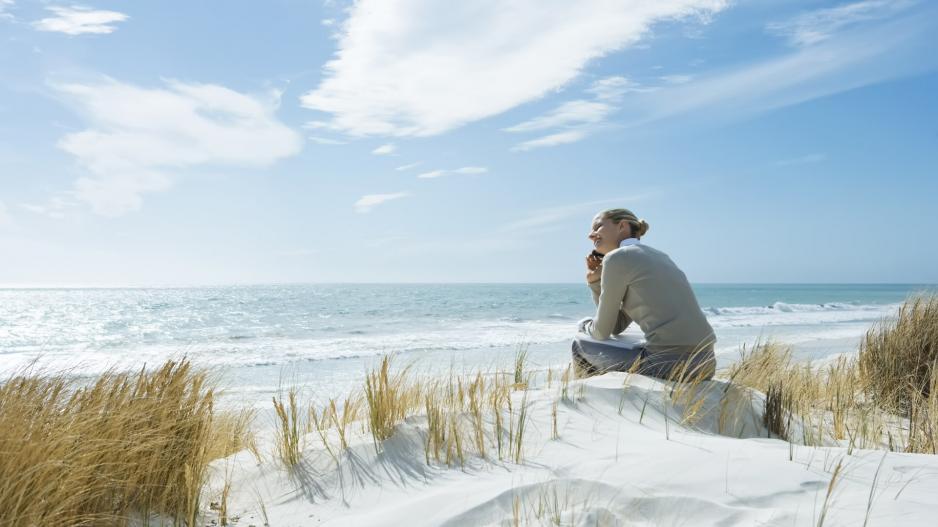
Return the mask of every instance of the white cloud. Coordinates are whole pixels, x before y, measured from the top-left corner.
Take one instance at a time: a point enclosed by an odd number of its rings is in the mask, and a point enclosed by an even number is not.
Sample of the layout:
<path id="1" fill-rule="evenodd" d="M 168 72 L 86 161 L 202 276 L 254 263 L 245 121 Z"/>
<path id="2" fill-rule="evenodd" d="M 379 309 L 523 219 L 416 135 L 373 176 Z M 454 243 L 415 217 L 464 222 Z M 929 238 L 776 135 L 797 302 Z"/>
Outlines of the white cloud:
<path id="1" fill-rule="evenodd" d="M 512 147 L 512 151 L 528 151 L 539 148 L 555 146 L 565 144 L 573 143 L 581 140 L 587 136 L 586 130 L 570 130 L 551 134 L 545 136 L 524 142 Z"/>
<path id="2" fill-rule="evenodd" d="M 348 142 L 339 140 L 318 136 L 310 136 L 309 140 L 315 143 L 323 145 L 343 145 Z"/>
<path id="3" fill-rule="evenodd" d="M 419 174 L 416 178 L 424 179 L 428 179 L 437 178 L 442 176 L 446 174 L 446 170 L 434 170 Z"/>
<path id="4" fill-rule="evenodd" d="M 373 150 L 371 154 L 378 155 L 388 155 L 394 152 L 396 149 L 395 144 L 385 144 L 378 147 Z"/>
<path id="5" fill-rule="evenodd" d="M 322 121 L 308 121 L 301 126 L 302 128 L 310 130 L 321 130 L 329 128 L 329 123 Z"/>
<path id="6" fill-rule="evenodd" d="M 359 200 L 355 202 L 353 206 L 356 212 L 361 213 L 366 213 L 370 212 L 372 208 L 385 202 L 402 198 L 409 196 L 410 192 L 396 192 L 398 193 L 378 194 L 371 194 L 363 196 Z"/>
<path id="7" fill-rule="evenodd" d="M 398 171 L 405 171 L 418 166 L 423 163 L 422 162 L 422 161 L 412 163 L 396 167 L 395 170 Z"/>
<path id="8" fill-rule="evenodd" d="M 451 174 L 466 175 L 480 174 L 487 173 L 489 168 L 485 167 L 473 166 L 467 166 L 451 170 L 442 170 L 444 169 L 435 170 L 419 174 L 416 178 L 425 179 L 430 179 L 437 178 Z"/>
<path id="9" fill-rule="evenodd" d="M 618 102 L 627 93 L 652 91 L 656 88 L 645 87 L 626 78 L 621 76 L 612 76 L 595 81 L 586 91 L 595 96 L 597 100 L 607 102 Z"/>
<path id="10" fill-rule="evenodd" d="M 505 129 L 508 132 L 527 132 L 574 125 L 596 123 L 605 119 L 612 109 L 609 105 L 604 103 L 584 100 L 572 100 L 564 103 L 545 115 L 518 124 Z"/>
<path id="11" fill-rule="evenodd" d="M 812 153 L 804 156 L 782 160 L 776 162 L 776 166 L 793 166 L 818 163 L 825 161 L 828 157 L 822 153 Z"/>
<path id="12" fill-rule="evenodd" d="M 637 0 L 630 2 L 591 1 L 548 3 L 538 0 L 520 0 L 509 7 L 499 0 L 476 2 L 440 2 L 433 0 L 361 0 L 350 7 L 348 19 L 342 24 L 336 56 L 324 66 L 325 77 L 317 87 L 300 98 L 305 107 L 330 114 L 329 128 L 354 135 L 423 136 L 438 134 L 476 120 L 492 116 L 555 91 L 577 77 L 589 61 L 636 43 L 657 22 L 694 17 L 698 21 L 728 6 L 727 0 Z"/>
<path id="13" fill-rule="evenodd" d="M 675 85 L 680 84 L 684 84 L 691 81 L 694 77 L 690 75 L 676 74 L 674 75 L 669 75 L 661 76 L 659 79 L 667 84 Z"/>
<path id="14" fill-rule="evenodd" d="M 51 219 L 61 220 L 65 218 L 65 211 L 76 206 L 76 203 L 59 196 L 54 196 L 48 200 L 47 204 L 41 205 L 24 203 L 20 204 L 20 208 L 29 212 L 47 217 Z"/>
<path id="15" fill-rule="evenodd" d="M 13 20 L 14 16 L 10 13 L 9 14 L 9 9 L 15 4 L 14 0 L 0 0 L 0 20 Z"/>
<path id="16" fill-rule="evenodd" d="M 566 205 L 542 208 L 531 211 L 527 217 L 503 225 L 499 230 L 510 232 L 525 230 L 539 229 L 575 217 L 583 218 L 584 235 L 593 214 L 599 212 L 599 208 L 608 208 L 614 206 L 627 207 L 636 202 L 644 200 L 655 194 L 649 191 L 643 193 L 615 198 L 597 200 Z"/>
<path id="17" fill-rule="evenodd" d="M 816 45 L 801 47 L 779 56 L 711 74 L 699 74 L 693 81 L 680 85 L 665 86 L 656 91 L 631 97 L 622 103 L 622 113 L 633 116 L 624 126 L 635 127 L 663 120 L 695 114 L 709 125 L 717 122 L 741 118 L 892 79 L 938 69 L 938 54 L 928 52 L 933 45 L 933 36 L 938 28 L 938 9 L 933 5 L 907 16 L 843 31 Z"/>
<path id="18" fill-rule="evenodd" d="M 768 31 L 787 38 L 792 45 L 799 46 L 813 45 L 828 39 L 839 30 L 861 22 L 879 19 L 888 17 L 910 6 L 916 2 L 908 0 L 864 0 L 857 2 L 840 5 L 835 7 L 819 9 L 805 13 L 786 21 L 770 23 L 767 27 Z"/>
<path id="19" fill-rule="evenodd" d="M 488 172 L 488 168 L 484 167 L 472 166 L 468 166 L 466 167 L 462 167 L 451 171 L 456 174 L 480 174 Z"/>
<path id="20" fill-rule="evenodd" d="M 253 97 L 216 85 L 166 81 L 166 88 L 144 88 L 107 78 L 91 83 L 58 84 L 54 86 L 89 122 L 89 129 L 65 135 L 59 142 L 59 147 L 73 156 L 91 174 L 76 180 L 73 193 L 75 198 L 91 205 L 96 214 L 117 216 L 140 208 L 143 194 L 167 190 L 185 170 L 213 165 L 263 167 L 299 152 L 303 144 L 301 136 L 278 121 L 274 114 L 280 100 Z"/>
<path id="21" fill-rule="evenodd" d="M 515 145 L 511 151 L 526 151 L 576 142 L 585 138 L 598 128 L 612 114 L 617 111 L 625 94 L 630 93 L 650 93 L 659 88 L 642 86 L 621 76 L 612 76 L 595 81 L 586 91 L 594 96 L 596 100 L 591 101 L 582 99 L 567 101 L 546 114 L 504 129 L 508 132 L 528 132 L 555 129 L 553 133 Z"/>
<path id="22" fill-rule="evenodd" d="M 56 16 L 42 19 L 32 24 L 39 31 L 58 32 L 70 35 L 91 34 L 105 34 L 112 33 L 116 28 L 114 24 L 129 19 L 127 15 L 119 12 L 103 10 L 96 10 L 88 7 L 76 6 L 67 7 L 63 6 L 53 6 L 45 8 Z"/>

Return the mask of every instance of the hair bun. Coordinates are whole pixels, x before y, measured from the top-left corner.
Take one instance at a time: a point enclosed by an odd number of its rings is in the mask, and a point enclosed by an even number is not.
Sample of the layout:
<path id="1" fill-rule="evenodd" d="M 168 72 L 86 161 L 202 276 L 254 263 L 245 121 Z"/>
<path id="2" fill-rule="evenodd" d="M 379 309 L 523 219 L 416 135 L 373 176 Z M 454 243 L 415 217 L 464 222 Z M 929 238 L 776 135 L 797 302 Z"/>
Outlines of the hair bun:
<path id="1" fill-rule="evenodd" d="M 643 219 L 640 219 L 638 222 L 639 226 L 638 233 L 636 233 L 637 237 L 640 237 L 645 235 L 649 229 L 650 227 L 648 223 Z"/>

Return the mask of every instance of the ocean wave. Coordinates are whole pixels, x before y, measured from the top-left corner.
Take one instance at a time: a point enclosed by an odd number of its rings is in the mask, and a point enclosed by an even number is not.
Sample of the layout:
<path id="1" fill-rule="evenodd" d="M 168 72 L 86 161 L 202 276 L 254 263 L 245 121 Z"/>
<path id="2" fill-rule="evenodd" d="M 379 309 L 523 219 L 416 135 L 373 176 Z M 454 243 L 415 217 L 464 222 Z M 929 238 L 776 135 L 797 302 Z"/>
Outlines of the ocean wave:
<path id="1" fill-rule="evenodd" d="M 209 319 L 194 328 L 165 316 L 158 319 L 134 320 L 135 325 L 108 326 L 109 320 L 84 319 L 83 324 L 69 324 L 70 319 L 43 324 L 22 323 L 17 326 L 0 327 L 0 374 L 14 370 L 40 357 L 43 363 L 57 367 L 74 367 L 81 371 L 103 371 L 122 362 L 134 368 L 145 362 L 152 365 L 180 352 L 204 364 L 239 367 L 374 356 L 383 354 L 431 351 L 466 351 L 516 347 L 521 343 L 565 346 L 576 330 L 574 322 L 583 316 L 592 316 L 594 306 L 583 305 L 582 313 L 560 313 L 551 306 L 538 313 L 498 314 L 486 319 L 471 319 L 460 314 L 431 319 L 420 316 L 373 317 L 368 320 L 340 317 L 316 325 L 315 311 L 291 326 L 289 319 L 270 322 L 252 317 L 234 324 L 223 317 Z M 748 339 L 769 328 L 806 335 L 849 326 L 851 334 L 895 314 L 900 304 L 865 305 L 840 302 L 809 304 L 776 302 L 763 306 L 716 306 L 703 309 L 719 338 Z"/>
<path id="2" fill-rule="evenodd" d="M 703 310 L 713 328 L 738 327 L 807 326 L 857 322 L 866 322 L 871 323 L 893 315 L 901 304 L 857 305 L 845 303 L 798 304 L 777 302 L 769 306 L 723 307 L 708 307 Z"/>
<path id="3" fill-rule="evenodd" d="M 708 315 L 745 315 L 787 313 L 810 313 L 834 311 L 879 311 L 888 306 L 880 305 L 861 305 L 837 302 L 814 304 L 805 304 L 776 302 L 768 306 L 721 307 L 707 307 L 702 310 Z"/>
<path id="4" fill-rule="evenodd" d="M 411 331 L 377 334 L 356 330 L 324 338 L 258 338 L 247 341 L 224 339 L 185 343 L 131 344 L 122 349 L 107 349 L 86 344 L 22 346 L 14 352 L 2 353 L 4 359 L 0 363 L 0 374 L 13 372 L 36 360 L 43 366 L 55 370 L 64 369 L 85 374 L 99 373 L 113 367 L 133 369 L 143 364 L 157 364 L 169 357 L 184 355 L 200 364 L 225 367 L 244 367 L 297 362 L 357 358 L 387 354 L 429 351 L 466 351 L 497 348 L 513 349 L 522 344 L 547 344 L 567 341 L 576 329 L 568 322 L 535 322 L 513 323 L 501 321 L 463 323 L 445 328 L 417 328 Z"/>

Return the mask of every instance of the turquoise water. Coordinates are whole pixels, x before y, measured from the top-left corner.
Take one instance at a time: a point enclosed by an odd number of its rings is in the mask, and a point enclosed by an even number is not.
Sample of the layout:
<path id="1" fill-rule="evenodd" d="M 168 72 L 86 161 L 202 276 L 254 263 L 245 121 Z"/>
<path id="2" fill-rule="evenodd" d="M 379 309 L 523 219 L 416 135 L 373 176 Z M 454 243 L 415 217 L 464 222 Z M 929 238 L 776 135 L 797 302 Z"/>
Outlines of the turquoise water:
<path id="1" fill-rule="evenodd" d="M 134 367 L 185 354 L 198 363 L 225 368 L 240 386 L 253 383 L 262 392 L 269 388 L 273 378 L 293 371 L 323 385 L 340 384 L 360 376 L 362 365 L 385 353 L 395 353 L 417 363 L 474 366 L 502 362 L 522 341 L 532 348 L 532 360 L 547 364 L 565 360 L 575 321 L 595 311 L 588 289 L 582 284 L 545 284 L 345 285 L 335 284 L 146 289 L 0 289 L 0 373 L 10 373 L 36 360 L 45 368 L 66 369 L 77 374 L 93 374 L 113 366 Z M 791 342 L 807 360 L 853 350 L 866 328 L 893 313 L 910 294 L 937 289 L 927 285 L 804 285 L 706 284 L 694 286 L 700 305 L 718 334 L 718 355 L 728 361 L 742 345 L 764 337 Z"/>

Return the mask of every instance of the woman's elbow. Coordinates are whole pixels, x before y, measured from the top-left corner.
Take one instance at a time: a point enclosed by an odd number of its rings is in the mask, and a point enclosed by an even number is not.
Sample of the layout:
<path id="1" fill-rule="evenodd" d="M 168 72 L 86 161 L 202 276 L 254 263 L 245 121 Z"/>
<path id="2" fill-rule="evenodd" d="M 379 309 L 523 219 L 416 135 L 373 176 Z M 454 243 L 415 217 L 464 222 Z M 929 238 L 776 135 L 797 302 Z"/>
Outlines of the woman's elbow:
<path id="1" fill-rule="evenodd" d="M 590 328 L 589 334 L 592 339 L 602 341 L 610 339 L 610 333 L 608 332 L 597 331 L 595 328 Z"/>

